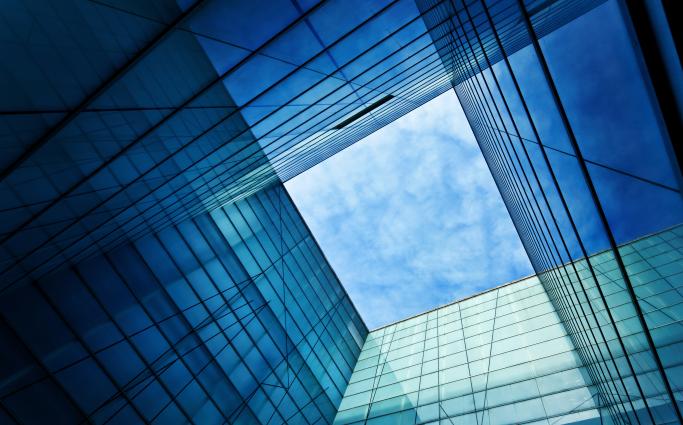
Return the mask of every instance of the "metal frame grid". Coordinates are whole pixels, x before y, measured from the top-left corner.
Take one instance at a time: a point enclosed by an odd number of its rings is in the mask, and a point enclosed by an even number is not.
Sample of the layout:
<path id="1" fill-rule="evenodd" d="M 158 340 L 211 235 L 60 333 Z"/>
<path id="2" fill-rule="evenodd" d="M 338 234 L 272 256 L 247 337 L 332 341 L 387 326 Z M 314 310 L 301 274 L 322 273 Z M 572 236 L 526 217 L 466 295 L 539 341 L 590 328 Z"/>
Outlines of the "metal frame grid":
<path id="1" fill-rule="evenodd" d="M 89 0 L 68 0 L 57 6 L 48 2 L 0 6 L 5 37 L 0 42 L 3 56 L 17 58 L 0 64 L 6 95 L 0 101 L 1 155 L 0 166 L 0 330 L 8 348 L 8 370 L 0 384 L 0 420 L 11 422 L 42 422 L 47 414 L 66 423 L 96 422 L 303 423 L 331 422 L 353 375 L 365 358 L 359 348 L 373 340 L 303 220 L 281 184 L 447 90 L 454 87 L 543 287 L 571 342 L 585 381 L 577 387 L 590 392 L 575 408 L 618 423 L 680 423 L 680 366 L 673 354 L 680 344 L 681 229 L 677 228 L 619 247 L 624 238 L 610 221 L 610 207 L 592 170 L 603 170 L 679 197 L 681 177 L 670 143 L 678 130 L 672 96 L 662 96 L 667 81 L 652 82 L 649 75 L 663 76 L 661 52 L 646 44 L 662 34 L 634 11 L 643 9 L 633 2 L 585 0 L 524 1 L 384 0 L 375 2 L 271 0 L 262 8 L 216 0 L 118 4 Z M 599 158 L 587 158 L 541 38 L 572 25 L 576 18 L 616 2 L 643 65 L 641 78 L 648 89 L 677 181 L 662 181 Z M 560 123 L 567 144 L 563 147 L 547 139 L 512 58 L 531 51 L 553 103 L 551 118 Z M 402 409 L 423 398 L 401 400 L 399 416 L 387 414 L 381 371 L 373 380 L 363 422 L 417 421 L 421 416 L 452 420 L 452 406 L 438 403 L 427 409 Z M 585 235 L 564 175 L 552 158 L 557 154 L 574 161 L 607 250 L 599 254 Z M 490 364 L 479 383 L 469 354 L 487 345 L 492 359 L 494 336 L 485 344 L 463 346 L 475 423 L 492 422 Z M 498 295 L 510 288 L 495 289 L 490 329 L 497 329 Z M 388 337 L 382 370 L 401 341 Z M 55 400 L 44 413 L 31 408 L 35 399 Z M 546 418 L 570 414 L 548 412 L 553 403 L 542 402 Z M 436 388 L 446 387 L 450 378 L 437 373 Z M 217 25 L 217 17 L 233 17 L 233 25 Z"/>
<path id="2" fill-rule="evenodd" d="M 333 16 L 347 16 L 342 12 L 354 6 L 340 1 L 319 2 L 307 9 L 298 5 L 289 22 L 271 21 L 272 28 L 253 28 L 254 33 L 267 32 L 255 49 L 215 32 L 207 15 L 222 4 L 217 0 L 192 5 L 167 23 L 148 14 L 92 2 L 99 13 L 140 19 L 162 30 L 103 82 L 79 106 L 59 112 L 60 120 L 17 156 L 0 183 L 9 203 L 2 211 L 4 227 L 0 231 L 4 288 L 30 275 L 36 278 L 68 261 L 78 261 L 87 256 L 241 198 L 280 180 L 285 181 L 449 89 L 455 70 L 442 64 L 448 34 L 434 41 L 423 22 L 441 3 L 419 10 L 408 0 L 370 3 L 340 31 L 331 36 L 321 22 Z M 163 91 L 156 107 L 127 97 L 114 101 L 132 89 L 152 95 L 176 72 L 165 64 L 183 54 L 194 58 L 197 68 L 178 93 Z M 0 112 L 4 118 L 40 121 L 48 112 L 41 109 Z M 287 45 L 299 44 L 306 33 L 316 40 L 301 58 L 288 57 Z M 392 96 L 379 107 L 339 129 L 339 125 L 387 96 Z M 239 58 L 228 65 L 217 62 L 216 45 Z M 244 75 L 262 68 L 282 70 L 259 81 Z M 108 148 L 101 154 L 84 147 L 95 141 Z M 139 80 L 143 69 L 152 81 Z M 273 9 L 290 7 L 275 1 Z M 565 8 L 560 15 L 566 16 L 573 8 Z M 64 175 L 57 182 L 55 170 Z M 509 10 L 501 9 L 502 20 Z"/>
<path id="3" fill-rule="evenodd" d="M 460 423 L 494 424 L 499 423 L 627 423 L 636 419 L 614 414 L 622 407 L 613 404 L 616 394 L 601 394 L 610 385 L 619 388 L 619 377 L 612 377 L 612 382 L 597 381 L 579 347 L 574 346 L 572 319 L 555 307 L 557 297 L 541 278 L 530 277 L 369 332 L 334 424 L 359 423 L 441 424 Z M 683 228 L 679 226 L 619 247 L 637 284 L 636 290 L 647 309 L 647 318 L 652 327 L 659 351 L 664 354 L 667 370 L 674 378 L 683 368 L 680 357 L 676 353 L 683 345 L 677 313 L 681 311 L 683 283 Z M 607 296 L 620 330 L 627 330 L 636 317 L 618 273 L 618 266 L 607 251 L 591 256 L 591 262 L 599 273 L 599 282 Z M 606 352 L 608 346 L 617 346 L 621 337 L 629 347 L 639 347 L 628 353 L 642 366 L 649 349 L 636 330 L 623 335 L 608 331 L 611 326 L 604 309 L 584 319 L 597 319 L 590 325 L 610 334 L 606 342 L 583 348 Z M 647 397 L 665 405 L 667 392 L 652 381 L 657 372 L 656 365 L 651 362 L 637 371 L 641 378 L 649 382 Z M 582 303 L 600 302 L 596 286 L 587 287 L 590 299 Z M 586 260 L 580 260 L 576 265 L 582 275 L 589 275 Z M 608 360 L 596 366 L 599 372 L 609 373 Z M 623 377 L 633 387 L 632 375 Z M 622 354 L 617 361 L 622 365 L 625 360 Z M 674 417 L 665 423 L 675 423 Z"/>
<path id="4" fill-rule="evenodd" d="M 514 50 L 503 56 L 503 62 L 495 67 L 493 57 L 497 51 L 507 51 L 497 30 L 506 28 L 494 19 L 485 2 L 476 2 L 471 5 L 463 5 L 465 14 L 455 13 L 451 32 L 458 36 L 451 41 L 457 47 L 450 52 L 449 60 L 472 68 L 469 79 L 453 83 L 482 150 L 538 274 L 542 279 L 574 341 L 613 419 L 618 422 L 663 423 L 672 420 L 681 421 L 680 409 L 670 381 L 678 379 L 664 368 L 659 348 L 652 337 L 653 323 L 647 323 L 643 309 L 653 307 L 636 295 L 613 232 L 590 174 L 549 69 L 539 40 L 541 36 L 528 13 L 529 6 L 517 1 L 518 19 L 524 26 L 535 56 L 543 71 L 542 75 L 552 94 L 552 98 L 570 143 L 571 157 L 575 158 L 595 209 L 595 216 L 603 231 L 621 282 L 620 286 L 629 300 L 626 304 L 633 309 L 634 327 L 648 349 L 636 355 L 626 343 L 634 330 L 620 328 L 614 309 L 619 307 L 610 304 L 599 281 L 593 258 L 577 265 L 575 246 L 584 259 L 591 253 L 584 243 L 576 222 L 576 211 L 568 201 L 556 173 L 557 165 L 550 162 L 546 149 L 546 140 L 542 139 L 536 127 L 539 116 L 531 112 L 509 59 Z M 680 196 L 680 190 L 670 185 L 655 184 L 647 178 L 636 178 L 641 182 L 670 191 Z M 474 23 L 470 8 L 484 11 L 487 21 Z M 493 49 L 485 44 L 480 33 L 487 31 L 495 37 Z M 522 137 L 519 125 L 531 129 L 535 140 Z M 592 161 L 590 162 L 632 178 L 638 176 Z M 541 149 L 533 159 L 528 147 L 529 140 Z M 505 77 L 508 92 L 501 87 Z M 517 108 L 514 113 L 510 105 L 513 101 Z M 616 339 L 605 336 L 616 332 Z M 645 365 L 654 362 L 654 370 Z M 482 58 L 476 59 L 478 51 Z"/>
<path id="5" fill-rule="evenodd" d="M 81 263 L 40 282 L 13 288 L 2 298 L 3 342 L 21 380 L 4 384 L 0 400 L 8 421 L 30 423 L 52 415 L 65 423 L 169 423 L 177 421 L 195 423 L 328 423 L 333 419 L 367 330 L 283 187 L 278 185 L 251 197 L 160 232 Z M 38 389 L 52 400 L 69 400 L 33 414 L 28 403 Z M 25 314 L 47 321 L 41 330 Z"/>

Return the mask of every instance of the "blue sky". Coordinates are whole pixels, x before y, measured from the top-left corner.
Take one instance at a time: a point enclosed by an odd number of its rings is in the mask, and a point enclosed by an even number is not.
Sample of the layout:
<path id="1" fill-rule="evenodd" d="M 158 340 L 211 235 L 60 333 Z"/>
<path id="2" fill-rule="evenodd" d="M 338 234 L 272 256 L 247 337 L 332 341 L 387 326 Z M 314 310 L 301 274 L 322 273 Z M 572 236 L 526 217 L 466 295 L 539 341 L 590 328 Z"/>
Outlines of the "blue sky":
<path id="1" fill-rule="evenodd" d="M 286 183 L 288 190 L 366 323 L 371 329 L 422 312 L 451 301 L 532 273 L 530 264 L 454 93 L 450 91 L 430 102 Z"/>

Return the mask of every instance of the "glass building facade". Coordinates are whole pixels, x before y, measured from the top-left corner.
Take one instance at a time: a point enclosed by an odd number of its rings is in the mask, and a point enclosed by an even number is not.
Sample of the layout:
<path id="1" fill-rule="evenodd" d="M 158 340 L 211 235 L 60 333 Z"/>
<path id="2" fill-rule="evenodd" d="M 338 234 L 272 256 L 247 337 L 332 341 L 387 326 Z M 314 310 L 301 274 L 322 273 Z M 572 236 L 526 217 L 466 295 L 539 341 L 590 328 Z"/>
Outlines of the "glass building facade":
<path id="1" fill-rule="evenodd" d="M 0 216 L 0 270 L 6 287 L 29 276 L 36 278 L 61 266 L 226 204 L 296 175 L 451 88 L 461 70 L 445 59 L 453 45 L 450 32 L 438 34 L 430 27 L 451 23 L 440 11 L 450 3 L 423 4 L 412 0 L 322 0 L 318 2 L 295 0 L 232 1 L 220 0 L 125 2 L 70 0 L 58 6 L 48 1 L 5 3 L 0 10 L 4 30 L 0 43 L 2 57 L 13 58 L 0 64 L 3 97 L 0 101 L 0 150 L 0 195 L 4 201 Z M 555 17 L 545 28 L 549 31 L 576 16 L 595 3 L 587 0 L 561 1 L 534 6 L 535 15 Z M 510 19 L 509 1 L 493 15 Z"/>
<path id="2" fill-rule="evenodd" d="M 671 69 L 665 64 L 678 58 L 675 49 L 666 49 L 674 43 L 668 25 L 660 19 L 667 14 L 666 5 L 649 1 L 647 7 L 628 1 L 592 2 L 574 19 L 550 29 L 557 18 L 538 12 L 530 1 L 491 2 L 477 1 L 438 5 L 435 15 L 449 17 L 446 24 L 428 24 L 435 40 L 447 31 L 453 48 L 442 55 L 443 62 L 462 69 L 452 83 L 531 261 L 601 396 L 608 400 L 610 418 L 619 423 L 652 423 L 683 422 L 680 371 L 670 366 L 670 354 L 659 333 L 668 333 L 676 340 L 683 333 L 676 313 L 662 313 L 673 322 L 651 313 L 652 308 L 675 309 L 673 298 L 650 300 L 638 273 L 649 264 L 634 259 L 629 248 L 621 249 L 620 245 L 683 223 L 683 199 L 681 195 L 680 130 L 680 69 Z M 671 252 L 674 268 L 682 266 L 677 252 Z M 654 294 L 659 283 L 649 283 Z M 497 12 L 507 7 L 507 14 Z"/>
<path id="3" fill-rule="evenodd" d="M 1 395 L 0 423 L 66 424 L 89 423 L 129 424 L 136 423 L 179 424 L 330 423 L 334 417 L 368 331 L 282 186 L 276 186 L 230 205 L 199 216 L 94 257 L 28 285 L 17 286 L 0 297 Z"/>
<path id="4" fill-rule="evenodd" d="M 670 354 L 681 332 L 678 308 L 679 224 L 683 222 L 681 124 L 683 97 L 679 39 L 672 31 L 672 2 L 624 0 L 63 0 L 9 1 L 0 3 L 0 283 L 0 421 L 11 423 L 80 422 L 331 423 L 340 404 L 348 418 L 361 418 L 362 403 L 352 408 L 342 398 L 358 358 L 367 330 L 281 184 L 449 89 L 455 90 L 538 277 L 487 294 L 520 309 L 513 291 L 544 299 L 564 348 L 574 353 L 576 391 L 592 395 L 592 407 L 556 415 L 596 415 L 616 423 L 683 423 L 680 372 Z M 472 394 L 476 418 L 506 416 Z M 457 314 L 487 315 L 474 306 L 475 297 L 456 308 Z M 536 407 L 547 396 L 537 381 Z M 384 404 L 365 413 L 379 416 Z M 461 329 L 462 344 L 471 336 Z"/>
<path id="5" fill-rule="evenodd" d="M 607 339 L 578 347 L 569 333 L 575 323 L 564 324 L 565 310 L 557 310 L 552 301 L 555 297 L 536 276 L 523 279 L 370 332 L 365 341 L 334 423 L 348 424 L 557 424 L 647 423 L 649 408 L 657 423 L 678 423 L 641 332 L 633 325 L 637 320 L 613 259 L 605 252 L 590 258 L 600 275 L 601 290 L 607 294 L 609 308 L 618 328 L 614 330 L 596 287 L 587 288 L 588 296 L 580 301 L 595 309 L 594 316 L 586 317 L 592 332 L 602 332 Z M 683 383 L 683 333 L 681 329 L 683 274 L 683 226 L 619 247 L 636 282 L 635 290 L 645 307 L 645 315 L 668 374 L 679 398 Z M 607 384 L 587 364 L 584 351 L 608 354 L 610 348 L 618 347 L 621 341 L 626 346 L 636 372 L 618 377 L 617 371 L 605 359 L 597 370 L 607 376 Z M 643 381 L 644 397 L 627 399 L 624 387 L 635 392 L 637 379 Z M 613 359 L 619 367 L 625 367 L 626 360 L 622 352 Z M 587 261 L 580 261 L 577 267 L 584 274 L 587 269 Z"/>

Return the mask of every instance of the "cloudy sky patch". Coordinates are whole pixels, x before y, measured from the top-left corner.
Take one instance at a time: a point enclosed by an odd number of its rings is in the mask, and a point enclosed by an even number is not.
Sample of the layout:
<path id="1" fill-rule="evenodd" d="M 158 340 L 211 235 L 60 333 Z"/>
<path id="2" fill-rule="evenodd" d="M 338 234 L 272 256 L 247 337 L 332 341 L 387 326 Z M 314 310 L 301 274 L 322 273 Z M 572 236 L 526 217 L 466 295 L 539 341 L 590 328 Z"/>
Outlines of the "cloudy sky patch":
<path id="1" fill-rule="evenodd" d="M 530 264 L 454 93 L 448 92 L 288 182 L 286 186 L 309 226 L 370 329 L 422 312 L 451 301 L 532 273 Z"/>

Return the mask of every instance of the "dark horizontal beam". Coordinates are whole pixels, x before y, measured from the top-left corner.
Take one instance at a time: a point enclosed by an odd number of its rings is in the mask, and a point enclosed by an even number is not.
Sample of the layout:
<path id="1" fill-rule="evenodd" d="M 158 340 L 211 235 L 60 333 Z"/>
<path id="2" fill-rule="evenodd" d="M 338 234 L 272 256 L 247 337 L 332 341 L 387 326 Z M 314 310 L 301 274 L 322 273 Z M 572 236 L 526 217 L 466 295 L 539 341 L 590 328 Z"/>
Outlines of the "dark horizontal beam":
<path id="1" fill-rule="evenodd" d="M 369 113 L 373 110 L 379 107 L 390 100 L 395 97 L 393 95 L 389 94 L 360 111 L 343 121 L 336 125 L 333 129 L 339 130 L 345 127 L 351 123 L 357 120 L 363 116 Z"/>

